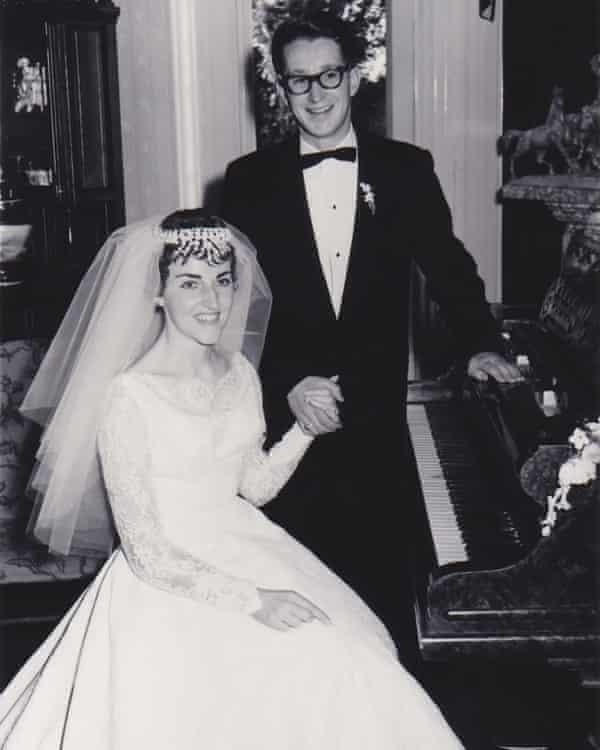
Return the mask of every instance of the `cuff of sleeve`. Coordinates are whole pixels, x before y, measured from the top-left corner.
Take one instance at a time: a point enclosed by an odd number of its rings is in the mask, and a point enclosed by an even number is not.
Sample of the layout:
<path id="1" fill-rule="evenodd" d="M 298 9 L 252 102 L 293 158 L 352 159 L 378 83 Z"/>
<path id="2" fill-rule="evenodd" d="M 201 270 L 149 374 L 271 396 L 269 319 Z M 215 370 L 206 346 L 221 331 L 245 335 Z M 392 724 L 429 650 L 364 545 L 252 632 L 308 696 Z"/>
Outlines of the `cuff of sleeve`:
<path id="1" fill-rule="evenodd" d="M 198 599 L 203 602 L 227 611 L 251 614 L 257 611 L 262 605 L 258 590 L 255 585 L 249 582 L 238 579 L 230 578 L 216 588 L 210 588 L 207 590 L 201 586 L 196 593 Z"/>
<path id="2" fill-rule="evenodd" d="M 287 431 L 280 441 L 273 446 L 269 452 L 270 458 L 273 463 L 283 465 L 299 461 L 313 440 L 312 436 L 307 435 L 302 431 L 297 422 L 294 422 L 293 426 Z"/>
<path id="3" fill-rule="evenodd" d="M 296 421 L 293 426 L 288 430 L 276 447 L 278 460 L 286 461 L 295 459 L 305 451 L 315 438 L 305 434 Z"/>

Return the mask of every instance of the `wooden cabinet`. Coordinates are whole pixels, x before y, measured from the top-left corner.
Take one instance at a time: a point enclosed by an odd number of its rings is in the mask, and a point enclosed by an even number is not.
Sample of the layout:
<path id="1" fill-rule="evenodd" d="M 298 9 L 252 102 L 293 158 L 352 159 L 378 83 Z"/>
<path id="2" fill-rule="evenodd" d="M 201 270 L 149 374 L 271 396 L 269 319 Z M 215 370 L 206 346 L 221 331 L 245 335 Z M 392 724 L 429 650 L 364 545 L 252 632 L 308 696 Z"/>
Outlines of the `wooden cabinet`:
<path id="1" fill-rule="evenodd" d="M 0 661 L 0 686 L 4 684 L 86 583 L 97 562 L 84 559 L 56 559 L 26 534 L 26 522 L 32 508 L 24 490 L 37 443 L 37 431 L 17 412 L 22 398 L 81 278 L 108 234 L 125 221 L 116 46 L 116 27 L 119 11 L 110 0 L 0 0 L 0 279 L 0 443 L 3 460 L 0 469 L 0 639 L 7 647 Z M 17 244 L 14 239 L 26 225 L 31 225 L 26 251 L 18 262 L 7 260 Z"/>
<path id="2" fill-rule="evenodd" d="M 32 225 L 23 283 L 0 288 L 2 315 L 0 337 L 13 338 L 28 335 L 51 335 L 67 306 L 73 291 L 106 236 L 125 221 L 116 41 L 116 27 L 119 11 L 110 0 L 12 0 L 0 0 L 0 91 L 1 113 L 0 135 L 3 199 L 19 197 Z"/>

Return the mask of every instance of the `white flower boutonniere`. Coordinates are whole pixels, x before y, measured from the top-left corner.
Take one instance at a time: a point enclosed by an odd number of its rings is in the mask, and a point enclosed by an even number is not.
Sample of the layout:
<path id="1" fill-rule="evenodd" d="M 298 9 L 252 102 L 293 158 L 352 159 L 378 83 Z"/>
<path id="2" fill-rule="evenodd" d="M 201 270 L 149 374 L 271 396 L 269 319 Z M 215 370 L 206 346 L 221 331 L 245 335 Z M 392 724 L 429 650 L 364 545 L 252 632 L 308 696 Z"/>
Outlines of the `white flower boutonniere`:
<path id="1" fill-rule="evenodd" d="M 374 216 L 376 208 L 375 199 L 375 193 L 373 188 L 368 182 L 361 181 L 359 184 L 362 199 L 368 207 Z"/>

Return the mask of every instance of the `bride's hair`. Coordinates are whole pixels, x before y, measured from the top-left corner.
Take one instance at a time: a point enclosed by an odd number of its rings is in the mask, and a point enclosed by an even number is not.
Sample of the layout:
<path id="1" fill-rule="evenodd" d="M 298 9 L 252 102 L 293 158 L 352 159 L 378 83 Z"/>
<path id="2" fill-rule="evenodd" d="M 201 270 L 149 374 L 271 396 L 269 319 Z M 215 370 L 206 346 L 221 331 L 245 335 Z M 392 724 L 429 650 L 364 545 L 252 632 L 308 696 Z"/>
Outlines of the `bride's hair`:
<path id="1" fill-rule="evenodd" d="M 166 238 L 163 251 L 158 261 L 160 278 L 160 292 L 164 291 L 164 287 L 169 273 L 170 266 L 175 263 L 185 264 L 191 256 L 205 261 L 210 265 L 216 265 L 230 261 L 232 277 L 236 282 L 236 258 L 231 236 L 226 222 L 216 216 L 208 214 L 201 209 L 181 209 L 170 214 L 160 223 L 160 229 Z"/>
<path id="2" fill-rule="evenodd" d="M 203 228 L 219 228 L 224 229 L 228 225 L 219 217 L 208 213 L 202 208 L 195 208 L 191 209 L 179 209 L 166 216 L 160 223 L 160 229 L 165 231 L 172 230 Z"/>

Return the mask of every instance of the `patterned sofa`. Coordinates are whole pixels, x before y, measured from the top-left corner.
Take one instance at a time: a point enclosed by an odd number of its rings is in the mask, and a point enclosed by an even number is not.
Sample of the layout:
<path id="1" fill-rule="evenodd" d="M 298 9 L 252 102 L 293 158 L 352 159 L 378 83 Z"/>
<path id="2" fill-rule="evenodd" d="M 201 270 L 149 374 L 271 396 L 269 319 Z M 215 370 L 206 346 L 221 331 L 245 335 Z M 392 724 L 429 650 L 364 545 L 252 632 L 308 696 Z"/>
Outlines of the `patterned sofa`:
<path id="1" fill-rule="evenodd" d="M 41 339 L 17 339 L 0 342 L 0 585 L 5 584 L 77 579 L 93 573 L 97 566 L 97 561 L 88 558 L 74 557 L 63 558 L 51 555 L 25 533 L 31 507 L 31 501 L 27 499 L 25 491 L 29 474 L 32 468 L 39 432 L 38 427 L 22 417 L 18 408 L 43 356 L 46 347 Z"/>

